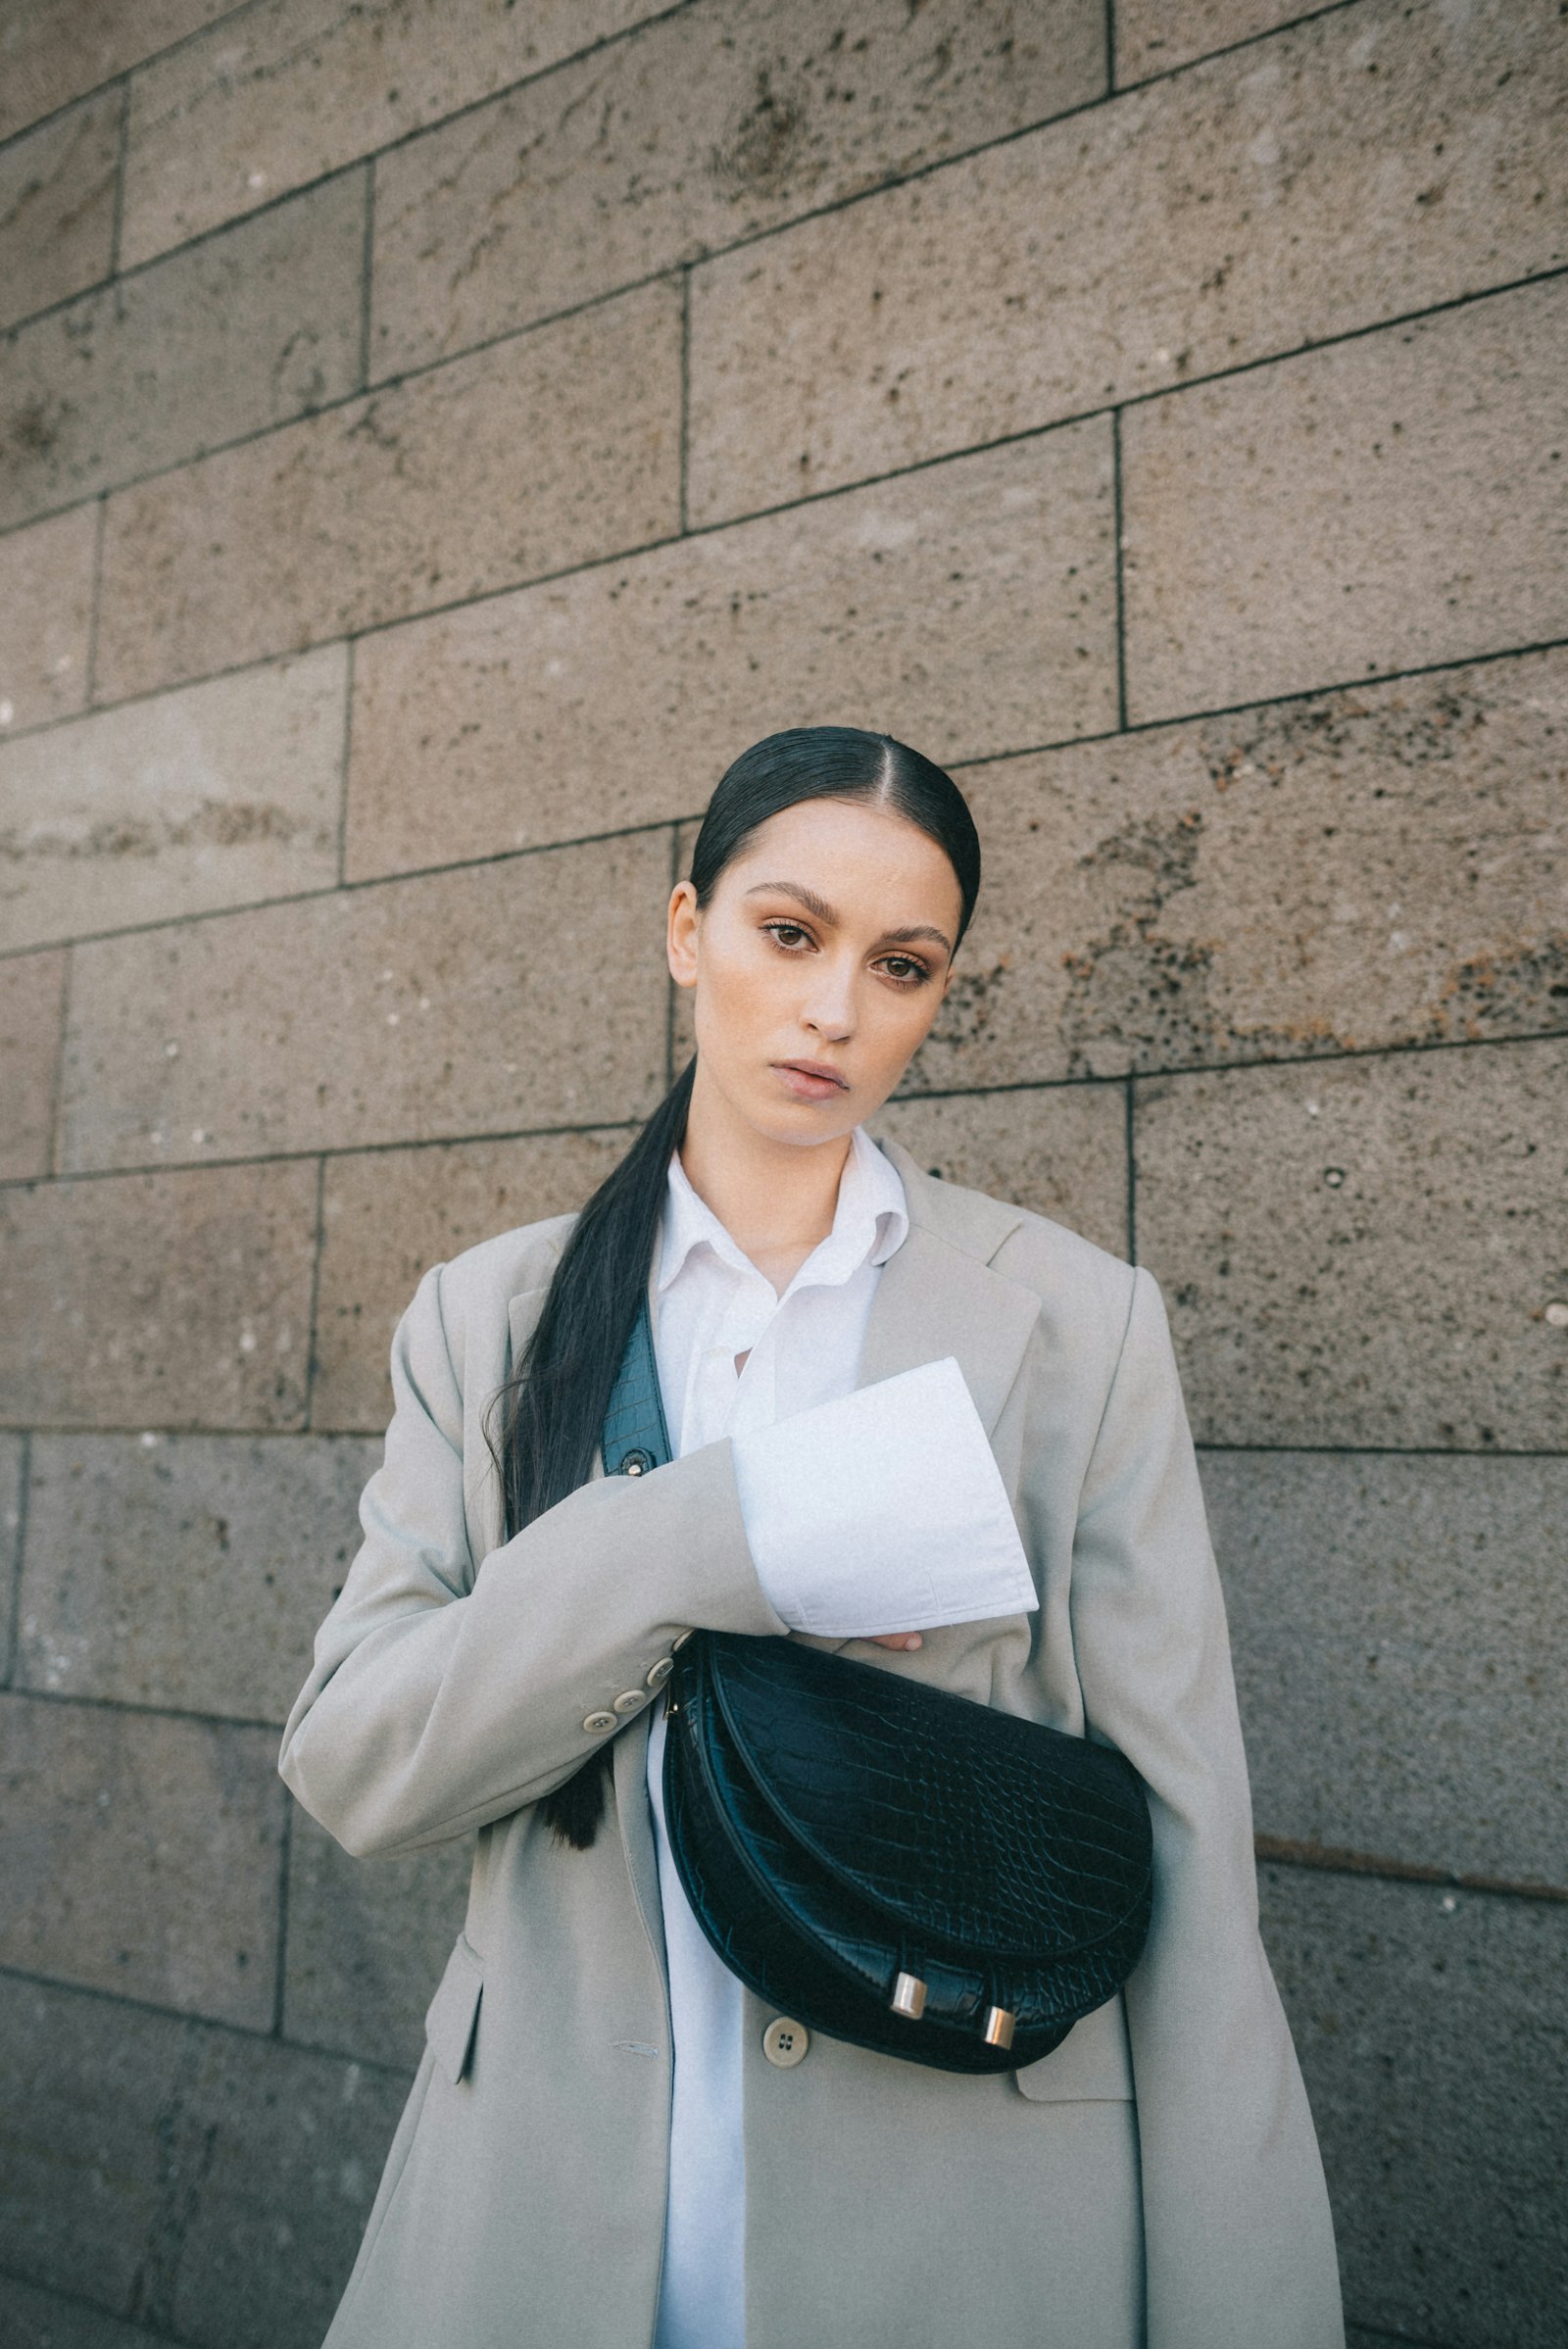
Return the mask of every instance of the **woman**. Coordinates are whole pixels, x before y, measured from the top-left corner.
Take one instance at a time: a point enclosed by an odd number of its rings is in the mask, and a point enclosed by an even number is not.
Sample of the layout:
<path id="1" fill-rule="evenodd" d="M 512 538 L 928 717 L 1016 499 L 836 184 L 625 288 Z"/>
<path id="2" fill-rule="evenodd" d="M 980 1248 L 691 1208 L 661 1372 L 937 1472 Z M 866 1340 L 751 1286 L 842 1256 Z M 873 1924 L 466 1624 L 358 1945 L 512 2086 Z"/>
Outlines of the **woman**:
<path id="1" fill-rule="evenodd" d="M 1249 1795 L 1220 1595 L 1160 1294 L 1153 1280 L 1034 1213 L 940 1180 L 863 1132 L 933 1023 L 979 889 L 979 842 L 952 778 L 889 736 L 824 726 L 769 736 L 726 771 L 667 908 L 668 964 L 694 999 L 696 1056 L 586 1209 L 496 1237 L 424 1274 L 393 1341 L 394 1421 L 361 1507 L 365 1538 L 285 1731 L 280 1770 L 299 1799 L 352 1853 L 402 1852 L 474 1835 L 472 1891 L 329 2348 L 843 2349 L 1342 2349 L 1332 2232 L 1311 2119 L 1257 1929 Z M 701 1936 L 669 1862 L 660 1796 L 661 1688 L 693 1627 L 811 1639 L 1122 1749 L 1146 1781 L 1156 1838 L 1154 1921 L 1126 1991 L 1081 2022 L 1053 2055 L 1011 2074 L 960 2077 L 808 2033 L 741 1987 Z M 628 1331 L 646 1295 L 673 1457 L 650 1475 L 606 1477 L 596 1444 Z"/>

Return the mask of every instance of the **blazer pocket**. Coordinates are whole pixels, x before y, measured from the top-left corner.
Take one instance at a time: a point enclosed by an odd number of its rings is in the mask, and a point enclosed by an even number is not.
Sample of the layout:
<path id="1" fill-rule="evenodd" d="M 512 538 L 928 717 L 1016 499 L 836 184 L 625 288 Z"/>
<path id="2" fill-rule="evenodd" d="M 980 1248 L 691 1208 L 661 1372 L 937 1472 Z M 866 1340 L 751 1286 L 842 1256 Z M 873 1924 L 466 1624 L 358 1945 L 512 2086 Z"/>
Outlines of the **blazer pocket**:
<path id="1" fill-rule="evenodd" d="M 1012 2075 L 1020 2091 L 1032 2101 L 1125 2100 L 1135 2096 L 1122 1999 L 1119 1993 L 1077 2024 L 1054 2052 L 1018 2070 Z"/>
<path id="2" fill-rule="evenodd" d="M 436 2064 L 453 2085 L 461 2080 L 469 2063 L 483 1982 L 482 1962 L 465 1934 L 459 1934 L 425 2017 L 425 2036 Z"/>

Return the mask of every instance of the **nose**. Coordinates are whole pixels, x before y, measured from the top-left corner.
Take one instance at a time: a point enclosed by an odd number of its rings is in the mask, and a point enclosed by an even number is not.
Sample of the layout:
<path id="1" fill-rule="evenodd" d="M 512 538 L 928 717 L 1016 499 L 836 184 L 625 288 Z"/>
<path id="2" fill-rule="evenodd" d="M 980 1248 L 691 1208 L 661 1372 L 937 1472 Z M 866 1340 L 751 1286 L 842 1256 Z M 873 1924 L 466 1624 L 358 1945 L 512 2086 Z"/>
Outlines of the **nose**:
<path id="1" fill-rule="evenodd" d="M 844 1041 L 854 1032 L 854 970 L 847 957 L 844 961 L 825 955 L 815 961 L 802 1011 L 803 1024 L 827 1040 Z"/>

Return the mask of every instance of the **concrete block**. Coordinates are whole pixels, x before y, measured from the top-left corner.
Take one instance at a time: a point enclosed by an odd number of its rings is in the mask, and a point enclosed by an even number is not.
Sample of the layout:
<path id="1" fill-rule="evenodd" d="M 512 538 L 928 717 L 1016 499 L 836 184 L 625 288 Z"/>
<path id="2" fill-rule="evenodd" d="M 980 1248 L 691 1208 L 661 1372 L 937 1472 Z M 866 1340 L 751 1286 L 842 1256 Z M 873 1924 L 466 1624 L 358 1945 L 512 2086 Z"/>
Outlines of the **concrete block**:
<path id="1" fill-rule="evenodd" d="M 0 2112 L 0 2226 L 12 2274 L 69 2292 L 152 2331 L 210 2349 L 310 2349 L 320 2340 L 348 2276 L 408 2085 L 408 2077 L 46 1984 L 0 1981 L 0 2058 L 9 2089 Z"/>
<path id="2" fill-rule="evenodd" d="M 678 528 L 680 286 L 667 279 L 110 497 L 106 517 L 97 680 L 99 699 L 118 698 L 368 627 L 636 547 Z"/>
<path id="3" fill-rule="evenodd" d="M 219 444 L 285 421 L 358 388 L 366 178 L 351 172 L 145 271 L 123 277 L 18 329 L 0 344 L 0 523 L 10 523 L 188 459 Z"/>
<path id="4" fill-rule="evenodd" d="M 913 12 L 901 0 L 862 0 L 848 48 L 843 16 L 824 0 L 702 0 L 395 149 L 377 162 L 372 375 L 439 357 L 736 242 L 1100 97 L 1105 86 L 1104 14 L 1095 0 L 1057 0 L 1025 11 L 1004 0 L 937 0 Z"/>
<path id="5" fill-rule="evenodd" d="M 1264 1936 L 1298 2045 L 1320 2138 L 1334 2210 L 1348 2317 L 1374 2331 L 1464 2349 L 1555 2349 L 1568 2297 L 1568 2181 L 1560 2118 L 1568 2092 L 1568 2043 L 1561 2029 L 1561 1985 L 1568 1961 L 1568 1906 L 1270 1866 L 1260 1871 Z"/>
<path id="6" fill-rule="evenodd" d="M 36 1436 L 31 1446 L 26 1540 L 19 1616 L 18 1685 L 37 1691 L 281 1725 L 310 1669 L 314 1638 L 361 1542 L 358 1497 L 380 1457 L 380 1445 L 358 1439 L 161 1436 Z"/>
<path id="7" fill-rule="evenodd" d="M 663 1090 L 668 839 L 658 831 L 228 915 L 172 930 L 129 934 L 75 949 L 64 1079 L 66 1162 L 74 1168 L 367 1145 L 605 1122 L 646 1114 Z"/>
<path id="8" fill-rule="evenodd" d="M 1568 257 L 1568 206 L 1555 155 L 1568 80 L 1568 28 L 1549 0 L 1459 12 L 1435 0 L 1359 0 L 1280 35 L 934 170 L 919 178 L 700 264 L 692 279 L 689 514 L 708 523 L 1017 433 L 1559 267 Z M 1246 571 L 1269 535 L 1255 520 L 1253 541 L 1220 562 L 1194 521 L 1187 555 L 1210 601 L 1247 603 Z M 1410 416 L 1366 415 L 1352 394 L 1356 437 L 1404 462 L 1391 426 Z M 1324 435 L 1306 452 L 1273 449 L 1282 478 L 1322 477 Z M 1255 464 L 1239 466 L 1238 511 L 1256 516 Z M 1174 488 L 1165 499 L 1172 535 L 1193 518 Z M 1358 673 L 1356 665 L 1292 678 L 1292 686 Z M 1215 465 L 1223 467 L 1231 443 L 1215 425 Z"/>
<path id="9" fill-rule="evenodd" d="M 0 1261 L 4 1261 L 8 1310 L 0 1324 L 0 1422 L 21 1426 L 281 1429 L 303 1424 L 318 1186 L 314 1164 L 293 1162 L 142 1174 L 121 1180 L 0 1189 Z"/>
<path id="10" fill-rule="evenodd" d="M 45 1174 L 49 1169 L 56 1076 L 64 1003 L 66 957 L 62 953 L 44 953 L 0 960 L 0 1179 L 11 1180 Z M 0 747 L 0 770 L 6 754 Z"/>
<path id="11" fill-rule="evenodd" d="M 1552 1040 L 1136 1081 L 1137 1250 L 1164 1287 L 1198 1440 L 1211 1444 L 1559 1450 L 1568 1443 L 1568 1143 L 1560 1113 L 1568 1042 Z"/>
<path id="12" fill-rule="evenodd" d="M 0 2336 L 14 2349 L 146 2349 L 147 2335 L 143 2329 L 122 2324 L 75 2298 L 66 2298 L 0 2276 Z"/>
<path id="13" fill-rule="evenodd" d="M 443 0 L 438 28 L 420 0 L 377 0 L 345 11 L 335 0 L 265 0 L 240 24 L 225 24 L 148 67 L 132 79 L 122 237 L 126 262 L 144 259 L 372 151 L 625 29 L 652 11 L 650 0 L 538 0 L 519 10 L 509 0 Z"/>
<path id="14" fill-rule="evenodd" d="M 311 1417 L 316 1428 L 385 1430 L 393 1410 L 388 1361 L 393 1331 L 425 1269 L 495 1234 L 581 1207 L 632 1146 L 636 1128 L 626 1126 L 501 1141 L 340 1155 L 327 1159 L 322 1207 L 323 1243 L 318 1289 L 316 1365 Z"/>
<path id="15" fill-rule="evenodd" d="M 1568 875 L 1560 844 L 1568 714 L 1568 657 L 1556 652 L 1509 659 L 962 768 L 959 778 L 981 833 L 985 878 L 953 986 L 907 1081 L 916 1090 L 1125 1072 L 1420 1042 L 1536 1034 L 1560 1024 L 1568 964 Z"/>
<path id="16" fill-rule="evenodd" d="M 1122 1257 L 1128 1254 L 1125 1094 L 1121 1087 L 1089 1085 L 919 1099 L 893 1098 L 866 1124 L 873 1137 L 897 1140 L 933 1173 L 1050 1217 Z"/>
<path id="17" fill-rule="evenodd" d="M 0 537 L 0 607 L 6 613 L 5 635 L 0 642 L 0 732 L 69 714 L 84 707 L 88 697 L 88 663 L 98 514 L 93 507 L 85 506 Z"/>
<path id="18" fill-rule="evenodd" d="M 0 1965 L 261 2030 L 270 2026 L 275 1990 L 283 1809 L 275 1732 L 11 1695 L 0 1696 L 0 1780 L 7 1795 L 0 1817 L 0 1852 L 8 1894 L 0 1923 Z"/>
<path id="19" fill-rule="evenodd" d="M 232 0 L 51 0 L 47 8 L 24 6 L 8 11 L 5 25 L 5 75 L 0 80 L 0 139 L 6 137 L 231 10 Z"/>
<path id="20" fill-rule="evenodd" d="M 474 1845 L 471 1835 L 406 1858 L 353 1859 L 306 1813 L 296 1806 L 291 1830 L 283 2026 L 286 2038 L 374 2062 L 416 2065 L 422 2048 L 425 2012 L 465 1918 Z"/>
<path id="21" fill-rule="evenodd" d="M 1273 1837 L 1494 1879 L 1568 1886 L 1568 1730 L 1559 1694 L 1568 1675 L 1568 1632 L 1560 1604 L 1563 1524 L 1568 1521 L 1568 1459 L 1207 1450 L 1200 1456 L 1209 1521 L 1225 1590 L 1258 1832 Z"/>
<path id="22" fill-rule="evenodd" d="M 944 763 L 1116 724 L 1112 459 L 1108 426 L 1101 419 L 663 548 L 366 640 L 357 651 L 347 868 L 354 877 L 691 813 L 703 807 L 728 762 L 751 742 L 787 725 L 838 722 L 887 729 Z"/>
<path id="23" fill-rule="evenodd" d="M 1225 47 L 1262 35 L 1302 14 L 1301 0 L 1118 0 L 1115 21 L 1115 86 L 1120 90 L 1133 82 L 1206 56 Z"/>
<path id="24" fill-rule="evenodd" d="M 122 93 L 111 89 L 60 115 L 0 152 L 0 325 L 8 325 L 107 276 L 111 264 Z"/>
<path id="25" fill-rule="evenodd" d="M 0 1688 L 10 1685 L 14 1668 L 13 1630 L 17 1618 L 21 1561 L 24 1465 L 24 1442 L 20 1434 L 0 1433 Z"/>
<path id="26" fill-rule="evenodd" d="M 348 685 L 348 650 L 336 645 L 32 733 L 0 747 L 0 933 L 10 945 L 29 945 L 328 887 L 336 880 Z"/>
<path id="27" fill-rule="evenodd" d="M 1549 640 L 1568 631 L 1568 488 L 1561 460 L 1561 384 L 1568 366 L 1568 284 L 1530 286 L 1144 405 L 1125 416 L 1122 443 L 1128 711 L 1135 722 Z"/>

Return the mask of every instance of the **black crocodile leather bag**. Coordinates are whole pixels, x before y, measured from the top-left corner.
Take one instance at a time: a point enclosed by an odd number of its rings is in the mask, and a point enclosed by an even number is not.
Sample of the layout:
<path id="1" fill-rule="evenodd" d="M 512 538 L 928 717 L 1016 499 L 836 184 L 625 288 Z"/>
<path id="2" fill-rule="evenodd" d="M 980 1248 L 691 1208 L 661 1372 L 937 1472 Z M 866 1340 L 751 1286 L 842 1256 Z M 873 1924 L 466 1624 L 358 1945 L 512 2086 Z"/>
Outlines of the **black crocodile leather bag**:
<path id="1" fill-rule="evenodd" d="M 727 1967 L 770 2005 L 812 2030 L 890 2055 L 967 2075 L 1006 2071 L 1050 2054 L 1077 2021 L 1112 1997 L 1132 1971 L 1147 1936 L 1152 1901 L 1152 1831 L 1142 1781 L 1119 1752 L 880 1668 L 793 1639 L 697 1630 L 678 1648 L 670 1681 L 662 1790 L 671 1854 L 702 1930 Z M 646 1303 L 641 1307 L 604 1425 L 606 1473 L 647 1473 L 670 1459 Z"/>

